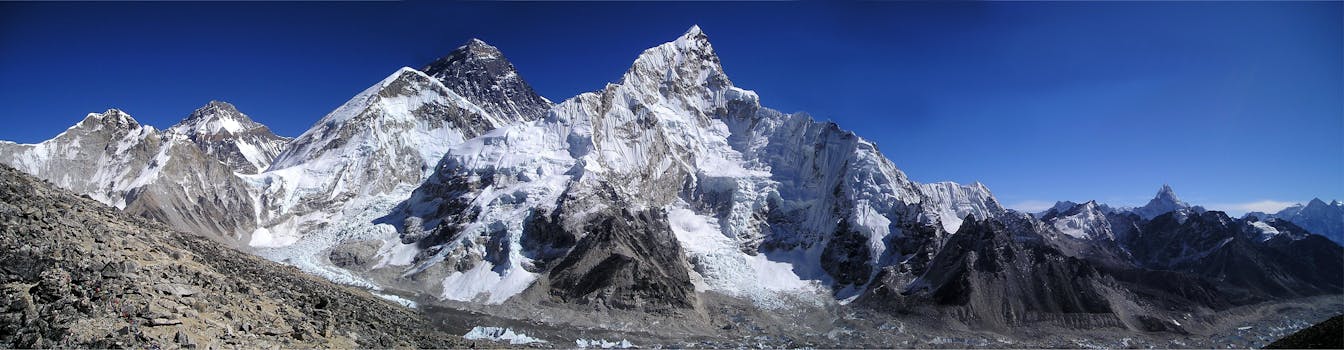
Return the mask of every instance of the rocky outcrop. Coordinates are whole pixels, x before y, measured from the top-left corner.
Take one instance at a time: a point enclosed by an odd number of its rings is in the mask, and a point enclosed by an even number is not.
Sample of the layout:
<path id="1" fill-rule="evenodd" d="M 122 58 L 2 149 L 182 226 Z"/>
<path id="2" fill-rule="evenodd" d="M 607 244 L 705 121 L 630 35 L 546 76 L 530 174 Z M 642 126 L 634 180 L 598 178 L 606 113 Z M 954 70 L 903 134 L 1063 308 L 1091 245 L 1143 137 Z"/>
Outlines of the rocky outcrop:
<path id="1" fill-rule="evenodd" d="M 459 338 L 440 332 L 415 312 L 360 291 L 303 274 L 296 269 L 250 256 L 192 234 L 176 232 L 162 225 L 131 216 L 5 166 L 0 166 L 0 265 L 0 341 L 1 347 L 154 348 L 168 347 L 201 348 L 336 347 L 340 348 L 463 347 Z"/>
<path id="2" fill-rule="evenodd" d="M 668 225 L 667 215 L 658 209 L 639 212 L 624 211 L 617 215 L 600 216 L 585 226 L 585 234 L 565 258 L 561 259 L 549 273 L 549 294 L 557 301 L 589 305 L 599 308 L 612 308 L 661 313 L 690 308 L 695 304 L 695 292 L 689 278 L 689 273 L 682 259 L 682 250 Z"/>

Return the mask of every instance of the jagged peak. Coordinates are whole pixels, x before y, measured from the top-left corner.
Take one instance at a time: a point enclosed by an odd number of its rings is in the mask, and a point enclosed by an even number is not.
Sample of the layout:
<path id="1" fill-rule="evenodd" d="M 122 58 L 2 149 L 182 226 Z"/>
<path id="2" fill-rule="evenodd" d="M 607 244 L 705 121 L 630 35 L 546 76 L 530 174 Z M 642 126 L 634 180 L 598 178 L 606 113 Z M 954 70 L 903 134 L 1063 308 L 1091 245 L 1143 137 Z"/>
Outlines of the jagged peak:
<path id="1" fill-rule="evenodd" d="M 1155 198 L 1167 200 L 1168 199 L 1174 202 L 1179 202 L 1179 199 L 1176 195 L 1172 187 L 1168 184 L 1164 184 L 1158 192 Z"/>
<path id="2" fill-rule="evenodd" d="M 86 123 L 91 123 L 97 125 L 106 125 L 120 127 L 136 127 L 140 124 L 126 112 L 115 108 L 110 108 L 102 113 L 91 113 L 87 114 L 85 119 L 76 125 L 86 125 Z"/>
<path id="3" fill-rule="evenodd" d="M 665 43 L 643 51 L 623 78 L 623 82 L 642 79 L 647 79 L 661 81 L 679 79 L 693 79 L 716 80 L 727 83 L 718 57 L 709 41 L 707 36 L 697 26 L 693 26 L 690 30 L 673 41 Z M 696 74 L 695 76 L 682 76 L 687 73 Z"/>
<path id="4" fill-rule="evenodd" d="M 470 38 L 466 43 L 458 47 L 457 50 L 464 50 L 473 53 L 480 53 L 499 52 L 498 48 L 489 44 L 478 38 Z"/>
<path id="5" fill-rule="evenodd" d="M 1308 207 L 1327 206 L 1329 205 L 1319 198 L 1313 198 L 1307 205 Z"/>
<path id="6" fill-rule="evenodd" d="M 453 51 L 429 64 L 422 70 L 431 76 L 446 76 L 451 75 L 449 71 L 455 67 L 469 62 L 490 61 L 504 59 L 502 52 L 496 47 L 491 45 L 480 39 L 476 38 L 471 38 L 465 43 L 457 47 Z"/>
<path id="7" fill-rule="evenodd" d="M 260 126 L 230 103 L 218 100 L 211 100 L 205 105 L 195 110 L 180 122 L 169 129 L 175 131 L 188 134 L 216 134 L 223 133 L 238 134 L 256 128 Z"/>
<path id="8" fill-rule="evenodd" d="M 699 36 L 704 34 L 701 28 L 698 24 L 693 24 L 683 35 L 683 37 L 692 37 Z"/>

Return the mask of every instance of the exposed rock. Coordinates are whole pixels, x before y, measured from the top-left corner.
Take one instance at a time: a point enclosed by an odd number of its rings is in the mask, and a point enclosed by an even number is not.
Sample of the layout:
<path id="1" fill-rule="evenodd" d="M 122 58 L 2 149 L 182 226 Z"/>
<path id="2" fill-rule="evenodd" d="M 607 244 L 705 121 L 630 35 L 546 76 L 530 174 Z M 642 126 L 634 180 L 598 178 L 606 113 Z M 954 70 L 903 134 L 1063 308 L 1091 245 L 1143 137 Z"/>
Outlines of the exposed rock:
<path id="1" fill-rule="evenodd" d="M 0 347 L 150 348 L 172 341 L 183 347 L 203 346 L 199 341 L 214 340 L 244 348 L 293 347 L 426 347 L 443 348 L 462 347 L 459 337 L 441 332 L 416 313 L 363 292 L 303 274 L 299 270 L 242 253 L 195 235 L 173 231 L 160 224 L 122 213 L 5 166 L 0 166 L 0 263 Z M 263 332 L 254 332 L 253 325 L 266 325 Z M 71 225 L 50 225 L 61 220 Z M 119 238 L 99 240 L 101 236 Z"/>
<path id="2" fill-rule="evenodd" d="M 623 211 L 618 215 L 602 216 L 585 226 L 586 234 L 566 257 L 558 263 L 550 273 L 550 295 L 561 301 L 651 312 L 668 312 L 691 307 L 695 301 L 694 289 L 689 280 L 689 273 L 681 259 L 681 249 L 667 222 L 667 216 L 658 209 L 634 213 Z"/>

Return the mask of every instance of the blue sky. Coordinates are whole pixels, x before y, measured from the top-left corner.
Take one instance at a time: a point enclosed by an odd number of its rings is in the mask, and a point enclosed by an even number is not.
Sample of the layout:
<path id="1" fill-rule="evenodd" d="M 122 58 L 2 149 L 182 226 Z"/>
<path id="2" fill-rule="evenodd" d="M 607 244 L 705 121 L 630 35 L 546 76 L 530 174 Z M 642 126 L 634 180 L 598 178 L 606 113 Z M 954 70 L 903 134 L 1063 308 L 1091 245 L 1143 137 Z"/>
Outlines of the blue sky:
<path id="1" fill-rule="evenodd" d="M 146 124 L 168 127 L 211 99 L 226 100 L 283 135 L 295 136 L 350 97 L 402 66 L 420 67 L 475 36 L 499 47 L 541 94 L 558 101 L 617 79 L 641 50 L 672 39 L 696 23 L 705 29 L 735 84 L 759 92 L 764 105 L 788 112 L 805 111 L 876 141 L 887 156 L 916 181 L 982 181 L 1009 207 L 1034 208 L 1060 200 L 1096 200 L 1121 205 L 1142 204 L 1167 182 L 1187 201 L 1234 212 L 1279 206 L 1316 197 L 1344 199 L 1344 2 L 1257 3 L 1253 2 L 1166 3 L 1092 2 L 996 3 L 512 3 L 382 2 L 34 3 L 0 2 L 0 135 L 0 139 L 34 143 L 53 136 L 91 112 L 119 107 Z"/>

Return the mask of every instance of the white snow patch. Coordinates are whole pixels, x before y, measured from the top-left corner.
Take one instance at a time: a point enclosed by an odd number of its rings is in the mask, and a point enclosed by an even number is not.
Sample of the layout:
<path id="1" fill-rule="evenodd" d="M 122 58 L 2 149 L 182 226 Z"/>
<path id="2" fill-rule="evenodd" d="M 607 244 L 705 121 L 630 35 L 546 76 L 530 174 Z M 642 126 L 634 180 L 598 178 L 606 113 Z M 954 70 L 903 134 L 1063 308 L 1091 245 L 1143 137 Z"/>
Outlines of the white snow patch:
<path id="1" fill-rule="evenodd" d="M 537 278 L 537 274 L 526 271 L 520 268 L 509 268 L 501 275 L 493 270 L 494 265 L 487 262 L 482 262 L 475 267 L 464 272 L 456 272 L 445 278 L 442 284 L 444 288 L 440 298 L 458 301 L 474 301 L 483 294 L 485 294 L 485 304 L 499 304 L 524 290 Z"/>
<path id="2" fill-rule="evenodd" d="M 1272 226 L 1261 221 L 1257 221 L 1250 224 L 1261 232 L 1259 238 L 1262 242 L 1268 240 L 1281 233 L 1277 229 Z"/>
<path id="3" fill-rule="evenodd" d="M 374 295 L 386 300 L 391 301 L 409 308 L 418 308 L 418 304 L 414 301 L 395 295 L 379 293 L 375 292 L 370 292 Z"/>

